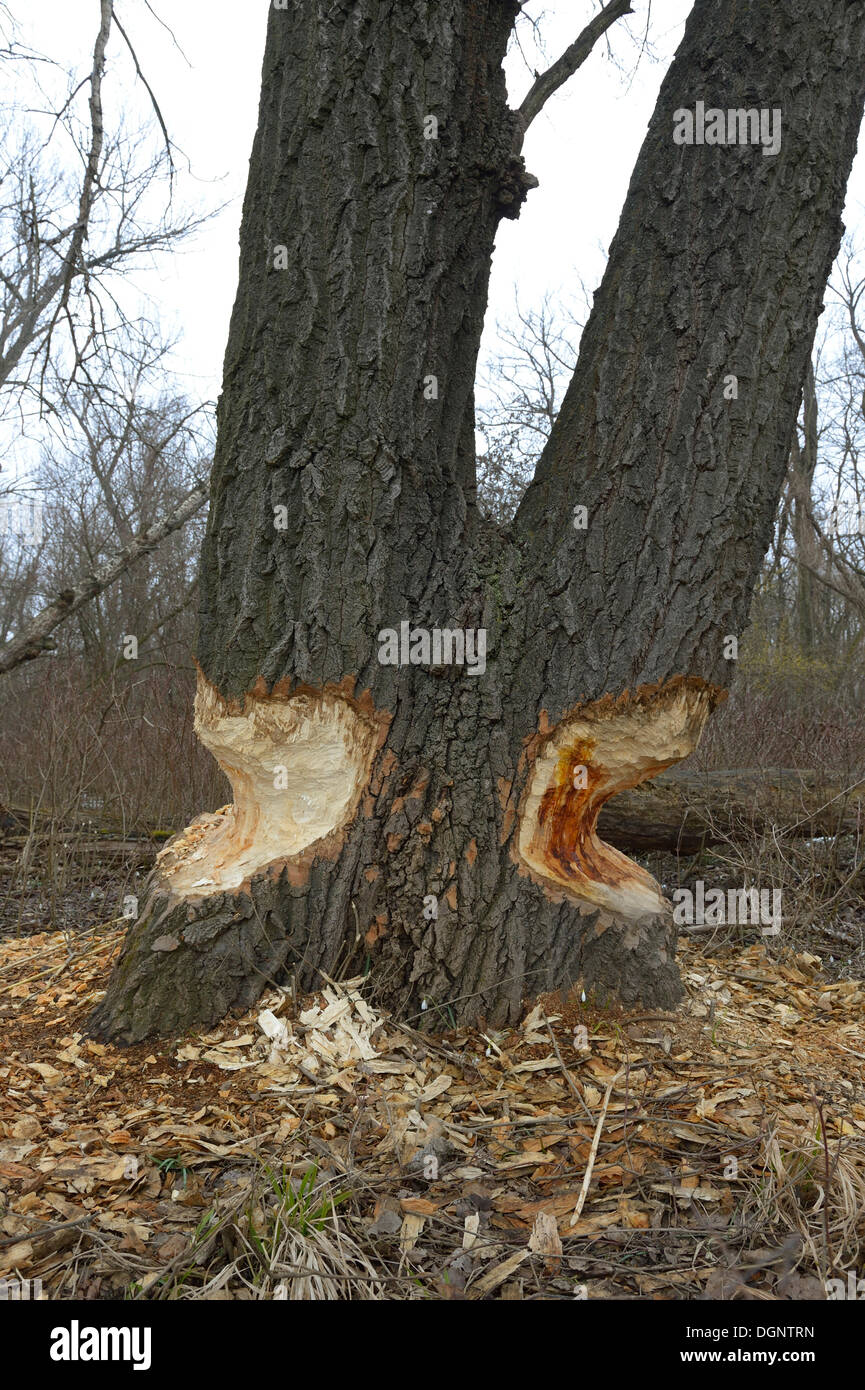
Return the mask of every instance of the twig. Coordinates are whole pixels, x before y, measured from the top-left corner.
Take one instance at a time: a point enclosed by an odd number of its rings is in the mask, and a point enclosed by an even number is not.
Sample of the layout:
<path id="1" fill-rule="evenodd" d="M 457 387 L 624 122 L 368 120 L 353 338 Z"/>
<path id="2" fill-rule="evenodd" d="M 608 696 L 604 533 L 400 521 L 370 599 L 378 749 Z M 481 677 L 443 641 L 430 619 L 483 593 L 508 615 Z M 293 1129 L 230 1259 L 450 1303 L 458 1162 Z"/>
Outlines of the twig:
<path id="1" fill-rule="evenodd" d="M 582 1108 L 591 1123 L 593 1117 L 585 1102 L 583 1097 L 564 1062 L 556 1039 L 549 1021 L 542 1010 L 541 1016 L 548 1032 L 553 1049 L 569 1088 L 582 1107 Z"/>
<path id="2" fill-rule="evenodd" d="M 46 1226 L 37 1231 L 27 1233 L 23 1233 L 0 1240 L 0 1249 L 30 1240 L 38 1241 L 48 1236 L 90 1223 L 93 1219 L 93 1215 L 89 1214 L 70 1222 Z"/>
<path id="3" fill-rule="evenodd" d="M 614 1085 L 623 1074 L 620 1070 L 608 1084 L 602 1107 L 602 1111 L 597 1124 L 583 1181 L 574 1212 L 570 1220 L 570 1226 L 574 1226 L 578 1221 L 585 1203 L 598 1150 L 601 1135 Z"/>
<path id="4" fill-rule="evenodd" d="M 829 1194 L 832 1177 L 830 1163 L 826 1125 L 822 1102 L 817 1099 L 816 1095 L 811 1096 L 820 1121 L 821 1135 L 824 1154 L 825 1174 L 825 1189 L 823 1201 L 823 1215 L 824 1237 L 827 1265 L 827 1278 L 834 1273 L 835 1265 L 831 1249 L 829 1223 Z"/>

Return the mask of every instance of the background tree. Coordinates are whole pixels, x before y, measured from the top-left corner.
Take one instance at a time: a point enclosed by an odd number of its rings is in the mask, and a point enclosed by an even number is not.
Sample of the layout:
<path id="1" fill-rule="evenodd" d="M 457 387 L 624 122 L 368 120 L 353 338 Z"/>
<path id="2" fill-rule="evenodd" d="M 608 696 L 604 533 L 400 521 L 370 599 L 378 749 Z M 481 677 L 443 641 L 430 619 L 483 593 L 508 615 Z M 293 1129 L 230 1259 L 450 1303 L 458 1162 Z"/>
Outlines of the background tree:
<path id="1" fill-rule="evenodd" d="M 498 349 L 488 367 L 478 403 L 476 426 L 484 444 L 477 457 L 478 498 L 482 514 L 499 523 L 511 522 L 551 430 L 577 359 L 577 347 L 585 320 L 571 304 L 547 294 L 538 308 L 522 309 L 517 297 L 513 321 L 498 325 Z"/>
<path id="2" fill-rule="evenodd" d="M 209 412 L 170 392 L 170 378 L 159 373 L 164 351 L 149 334 L 101 363 L 98 379 L 93 362 L 88 380 L 67 387 L 63 410 L 57 412 L 29 481 L 38 534 L 25 534 L 19 523 L 29 518 L 26 499 L 5 510 L 6 533 L 0 537 L 0 639 L 0 673 L 4 674 L 4 716 L 0 733 L 0 801 L 30 822 L 37 810 L 40 832 L 47 817 L 66 841 L 81 818 L 116 833 L 175 825 L 195 808 L 178 795 L 178 784 L 190 782 L 211 797 L 214 779 L 200 783 L 187 714 L 194 691 L 194 671 L 188 654 L 193 637 L 196 582 L 195 546 L 201 542 L 206 488 L 202 482 L 213 453 Z"/>
<path id="3" fill-rule="evenodd" d="M 198 529 L 183 543 L 178 532 L 206 506 L 207 488 L 201 483 L 213 455 L 208 406 L 186 398 L 171 374 L 170 350 L 157 325 L 144 318 L 135 272 L 179 245 L 210 213 L 189 215 L 176 205 L 174 159 L 152 90 L 134 55 L 134 40 L 107 0 L 93 6 L 97 33 L 84 70 L 68 67 L 22 45 L 6 5 L 0 8 L 4 119 L 0 139 L 0 420 L 4 458 L 0 478 L 0 672 L 4 677 L 0 762 L 0 801 L 14 810 L 17 823 L 68 844 L 85 821 L 116 833 L 179 823 L 224 779 L 199 773 L 205 762 L 195 749 L 188 710 L 195 682 L 191 659 Z M 27 896 L 30 840 L 6 888 Z M 130 78 L 142 94 L 152 119 L 130 126 Z M 51 916 L 58 899 L 56 861 L 51 861 Z M 116 95 L 123 81 L 124 112 L 117 111 Z"/>
<path id="4" fill-rule="evenodd" d="M 0 155 L 0 383 L 4 416 L 16 404 L 24 417 L 29 410 L 50 411 L 57 401 L 44 398 L 45 375 L 53 365 L 63 370 L 68 381 L 84 377 L 118 327 L 130 324 L 130 296 L 124 293 L 124 277 L 156 254 L 180 244 L 205 218 L 177 210 L 171 200 L 174 158 L 155 96 L 138 64 L 129 36 L 116 14 L 113 0 L 99 0 L 99 21 L 89 73 L 65 71 L 41 55 L 21 52 L 12 38 L 0 53 L 0 62 L 8 79 Z M 109 44 L 113 34 L 128 53 L 151 101 L 163 142 L 155 148 L 146 131 L 127 130 L 122 122 L 108 123 L 104 105 L 104 80 Z M 162 184 L 168 195 L 161 208 L 154 196 Z M 0 28 L 16 28 L 4 8 Z"/>
<path id="5" fill-rule="evenodd" d="M 371 965 L 379 997 L 419 1018 L 513 1020 L 530 992 L 576 984 L 667 1007 L 679 996 L 671 918 L 653 879 L 596 839 L 593 822 L 604 799 L 688 754 L 729 679 L 730 640 L 741 631 L 772 528 L 824 287 L 841 235 L 840 213 L 865 99 L 865 8 L 837 1 L 697 0 L 649 126 L 570 386 L 512 527 L 485 525 L 476 506 L 473 385 L 495 230 L 531 187 L 519 153 L 526 126 L 576 63 L 567 55 L 538 79 L 518 112 L 507 108 L 501 64 L 517 5 L 447 0 L 402 11 L 376 0 L 343 9 L 314 4 L 270 11 L 259 118 L 243 218 L 239 288 L 228 342 L 202 575 L 197 728 L 234 782 L 234 809 L 199 822 L 166 854 L 93 1025 L 124 1040 L 209 1019 L 246 1003 L 290 963 L 304 985 L 340 964 Z M 701 100 L 708 107 L 781 109 L 784 137 L 774 158 L 755 146 L 674 144 L 674 113 Z M 381 631 L 409 626 L 487 631 L 489 656 L 482 676 L 455 664 L 382 664 Z"/>
<path id="6" fill-rule="evenodd" d="M 834 286 L 837 330 L 833 352 L 806 379 L 803 397 L 802 445 L 795 441 L 789 486 L 799 522 L 789 552 L 798 567 L 800 588 L 808 595 L 808 611 L 800 619 L 812 642 L 828 635 L 837 654 L 849 658 L 859 647 L 865 614 L 865 346 L 865 327 L 861 308 L 865 285 L 860 259 L 850 243 L 842 256 Z M 853 650 L 847 641 L 838 653 L 839 628 L 824 631 L 833 618 L 845 613 L 857 615 Z M 822 610 L 824 633 L 818 631 L 817 605 Z"/>
<path id="7" fill-rule="evenodd" d="M 135 270 L 190 236 L 209 217 L 178 211 L 173 200 L 173 156 L 159 107 L 111 0 L 98 0 L 99 21 L 89 70 L 83 76 L 21 46 L 7 9 L 0 11 L 1 65 L 7 79 L 0 151 L 0 428 L 22 456 L 17 473 L 8 469 L 0 485 L 8 566 L 14 566 L 0 637 L 10 639 L 0 658 L 0 674 L 53 648 L 51 631 L 126 569 L 115 563 L 94 585 L 92 572 L 81 575 L 81 556 L 89 560 L 88 547 L 67 554 L 68 571 L 54 571 L 55 592 L 34 628 L 33 596 L 38 568 L 32 546 L 15 546 L 16 518 L 52 508 L 26 451 L 52 430 L 56 436 L 85 431 L 83 420 L 103 416 L 97 433 L 130 432 L 136 398 L 117 390 L 117 371 L 136 374 L 139 399 L 164 378 L 166 349 L 151 325 L 141 319 L 131 278 Z M 105 77 L 112 41 L 128 56 L 153 108 L 158 143 L 147 129 L 131 130 L 106 110 Z M 135 517 L 135 488 L 122 496 L 106 472 L 98 473 L 101 449 L 90 442 L 86 448 L 104 506 L 116 528 L 111 551 L 140 554 L 141 545 L 128 547 L 145 516 Z M 196 507 L 170 508 L 144 522 L 169 534 L 205 503 L 199 488 Z M 55 516 L 53 560 L 59 531 L 70 532 Z M 75 589 L 75 603 L 59 598 Z"/>

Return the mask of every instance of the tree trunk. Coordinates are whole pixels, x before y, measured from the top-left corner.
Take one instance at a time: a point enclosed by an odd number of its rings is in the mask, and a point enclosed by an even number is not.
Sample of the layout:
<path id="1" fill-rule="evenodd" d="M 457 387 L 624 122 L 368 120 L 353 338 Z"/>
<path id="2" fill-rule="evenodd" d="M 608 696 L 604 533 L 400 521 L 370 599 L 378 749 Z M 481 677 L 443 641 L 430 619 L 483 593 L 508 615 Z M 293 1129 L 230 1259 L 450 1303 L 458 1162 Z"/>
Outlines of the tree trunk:
<path id="1" fill-rule="evenodd" d="M 793 532 L 796 554 L 796 604 L 798 623 L 798 638 L 800 649 L 806 657 L 813 657 L 815 645 L 814 584 L 813 566 L 817 563 L 818 549 L 812 530 L 813 482 L 818 460 L 818 406 L 813 368 L 809 360 L 806 374 L 803 395 L 803 425 L 804 443 L 800 446 L 796 429 L 792 437 L 791 461 L 794 503 L 793 516 Z"/>
<path id="2" fill-rule="evenodd" d="M 725 639 L 740 632 L 771 530 L 822 292 L 842 231 L 839 217 L 865 95 L 865 7 L 835 0 L 697 0 L 649 127 L 568 395 L 511 531 L 484 524 L 475 504 L 473 383 L 495 231 L 532 186 L 519 154 L 526 118 L 507 109 L 501 62 L 518 6 L 510 0 L 431 0 L 404 8 L 381 0 L 315 1 L 270 13 L 260 113 L 241 230 L 240 280 L 226 358 L 209 522 L 202 560 L 197 729 L 233 782 L 235 806 L 196 822 L 164 852 L 93 1027 L 123 1041 L 212 1021 L 291 968 L 304 988 L 326 971 L 368 969 L 379 1000 L 415 1020 L 512 1022 L 534 992 L 574 986 L 667 1008 L 680 996 L 671 913 L 652 878 L 594 834 L 602 802 L 689 754 L 728 680 Z M 709 106 L 782 108 L 781 150 L 674 143 L 674 111 Z M 445 628 L 468 644 L 461 665 L 457 647 L 432 641 Z M 725 375 L 738 377 L 738 398 L 725 399 Z"/>

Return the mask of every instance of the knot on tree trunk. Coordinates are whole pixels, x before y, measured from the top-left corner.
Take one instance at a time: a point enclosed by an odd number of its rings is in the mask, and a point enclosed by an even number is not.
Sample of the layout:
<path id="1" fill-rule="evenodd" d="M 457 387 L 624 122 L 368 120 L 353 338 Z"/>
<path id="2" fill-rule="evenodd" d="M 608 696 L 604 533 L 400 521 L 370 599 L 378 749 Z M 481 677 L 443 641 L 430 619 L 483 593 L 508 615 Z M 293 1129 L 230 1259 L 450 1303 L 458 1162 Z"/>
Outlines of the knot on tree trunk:
<path id="1" fill-rule="evenodd" d="M 524 159 L 521 155 L 511 155 L 508 160 L 504 170 L 499 174 L 499 181 L 496 191 L 496 205 L 500 216 L 511 220 L 518 219 L 522 205 L 530 190 L 539 186 L 539 180 L 526 170 Z"/>

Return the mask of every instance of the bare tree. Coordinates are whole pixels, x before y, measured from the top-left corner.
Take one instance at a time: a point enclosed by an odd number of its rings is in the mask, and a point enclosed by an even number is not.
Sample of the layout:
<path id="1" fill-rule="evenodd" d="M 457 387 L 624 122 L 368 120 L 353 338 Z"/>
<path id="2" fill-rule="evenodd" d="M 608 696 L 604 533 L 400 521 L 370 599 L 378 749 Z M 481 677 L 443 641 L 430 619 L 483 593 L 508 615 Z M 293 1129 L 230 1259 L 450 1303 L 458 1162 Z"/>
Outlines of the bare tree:
<path id="1" fill-rule="evenodd" d="M 27 461 L 21 474 L 0 484 L 5 584 L 2 611 L 0 674 L 55 649 L 53 631 L 74 613 L 96 680 L 116 658 L 108 655 L 104 609 L 90 600 L 121 580 L 115 610 L 125 612 L 124 632 L 161 624 L 160 611 L 178 603 L 177 585 L 167 584 L 170 603 L 149 596 L 149 622 L 136 614 L 131 594 L 142 594 L 145 581 L 141 558 L 203 506 L 207 494 L 199 477 L 179 478 L 177 445 L 203 407 L 173 401 L 166 380 L 166 348 L 150 324 L 142 321 L 130 277 L 136 268 L 173 249 L 213 214 L 182 214 L 173 203 L 174 157 L 158 101 L 140 66 L 131 37 L 110 0 L 100 0 L 91 64 L 82 76 L 22 47 L 4 9 L 0 18 L 7 31 L 0 64 L 16 72 L 0 144 L 0 420 L 11 443 L 16 424 L 31 454 L 41 441 L 41 465 Z M 155 115 L 150 129 L 127 131 L 122 116 L 109 111 L 107 75 L 126 55 Z M 51 518 L 51 536 L 38 547 L 21 530 L 28 508 Z M 78 526 L 71 525 L 73 486 L 78 488 Z M 193 594 L 188 582 L 181 586 L 187 607 Z M 135 580 L 123 576 L 135 562 Z"/>
<path id="2" fill-rule="evenodd" d="M 517 295 L 513 320 L 497 326 L 497 345 L 481 377 L 475 426 L 484 443 L 478 455 L 478 502 L 484 514 L 500 524 L 511 520 L 529 483 L 537 460 L 548 438 L 576 363 L 580 337 L 586 316 L 559 295 L 556 300 L 548 293 L 537 308 L 522 309 Z"/>
<path id="3" fill-rule="evenodd" d="M 646 134 L 570 384 L 510 529 L 478 517 L 473 384 L 496 232 L 533 186 L 520 154 L 526 125 L 574 65 L 570 48 L 517 111 L 508 108 L 502 61 L 518 8 L 514 0 L 441 0 L 413 7 L 410 26 L 390 0 L 312 1 L 269 11 L 260 107 L 242 226 L 239 284 L 226 355 L 208 525 L 201 558 L 198 732 L 233 780 L 235 806 L 200 822 L 164 856 L 92 1026 L 125 1041 L 207 1020 L 252 1001 L 289 962 L 304 986 L 339 964 L 370 968 L 382 1003 L 431 1020 L 515 1021 L 529 993 L 575 985 L 667 1007 L 680 997 L 672 916 L 651 876 L 597 839 L 596 818 L 605 799 L 687 756 L 730 681 L 729 642 L 743 631 L 777 507 L 820 307 L 841 234 L 840 215 L 865 101 L 865 6 L 842 0 L 696 0 Z M 697 103 L 715 111 L 782 110 L 783 138 L 775 150 L 673 138 Z M 813 74 L 831 73 L 813 101 Z"/>
<path id="4" fill-rule="evenodd" d="M 14 618 L 7 611 L 0 652 L 0 675 L 55 648 L 53 633 L 67 619 L 78 615 L 78 633 L 67 638 L 66 651 L 78 649 L 85 657 L 94 683 L 116 669 L 123 637 L 135 638 L 136 650 L 143 652 L 145 642 L 192 603 L 195 588 L 194 539 L 164 544 L 204 507 L 207 497 L 206 471 L 213 451 L 209 408 L 155 391 L 167 346 L 158 344 L 154 334 L 139 333 L 101 363 L 101 373 L 67 389 L 63 411 L 54 418 L 55 434 L 45 445 L 35 481 L 40 503 L 42 536 L 38 556 L 29 560 L 26 586 L 19 580 L 19 602 Z M 11 562 L 21 567 L 27 546 L 8 547 Z"/>
<path id="5" fill-rule="evenodd" d="M 56 409 L 57 402 L 46 396 L 46 376 L 53 365 L 62 367 L 66 382 L 88 375 L 112 329 L 129 321 L 128 297 L 123 295 L 122 278 L 153 256 L 175 246 L 204 222 L 205 216 L 178 212 L 172 204 L 172 152 L 159 108 L 115 12 L 113 0 L 99 0 L 99 21 L 90 70 L 84 77 L 33 57 L 28 111 L 9 109 L 0 141 L 0 396 L 6 411 L 14 401 L 23 412 L 35 407 L 42 413 Z M 163 143 L 155 148 L 147 132 L 127 132 L 118 119 L 109 127 L 105 107 L 105 73 L 111 36 L 116 30 L 118 43 L 132 52 L 134 65 L 152 100 Z M 163 212 L 156 215 L 158 186 L 165 188 Z M 44 87 L 42 114 L 34 110 Z"/>
<path id="6" fill-rule="evenodd" d="M 801 438 L 794 441 L 789 478 L 793 525 L 785 554 L 797 569 L 800 632 L 803 648 L 809 649 L 815 641 L 816 605 L 822 600 L 825 623 L 839 606 L 858 615 L 843 652 L 837 650 L 838 630 L 831 634 L 837 655 L 852 657 L 859 649 L 865 627 L 865 324 L 864 320 L 865 274 L 852 242 L 846 242 L 832 286 L 838 310 L 834 326 L 834 349 L 809 371 L 804 385 Z M 836 599 L 835 610 L 828 601 L 830 595 Z"/>

